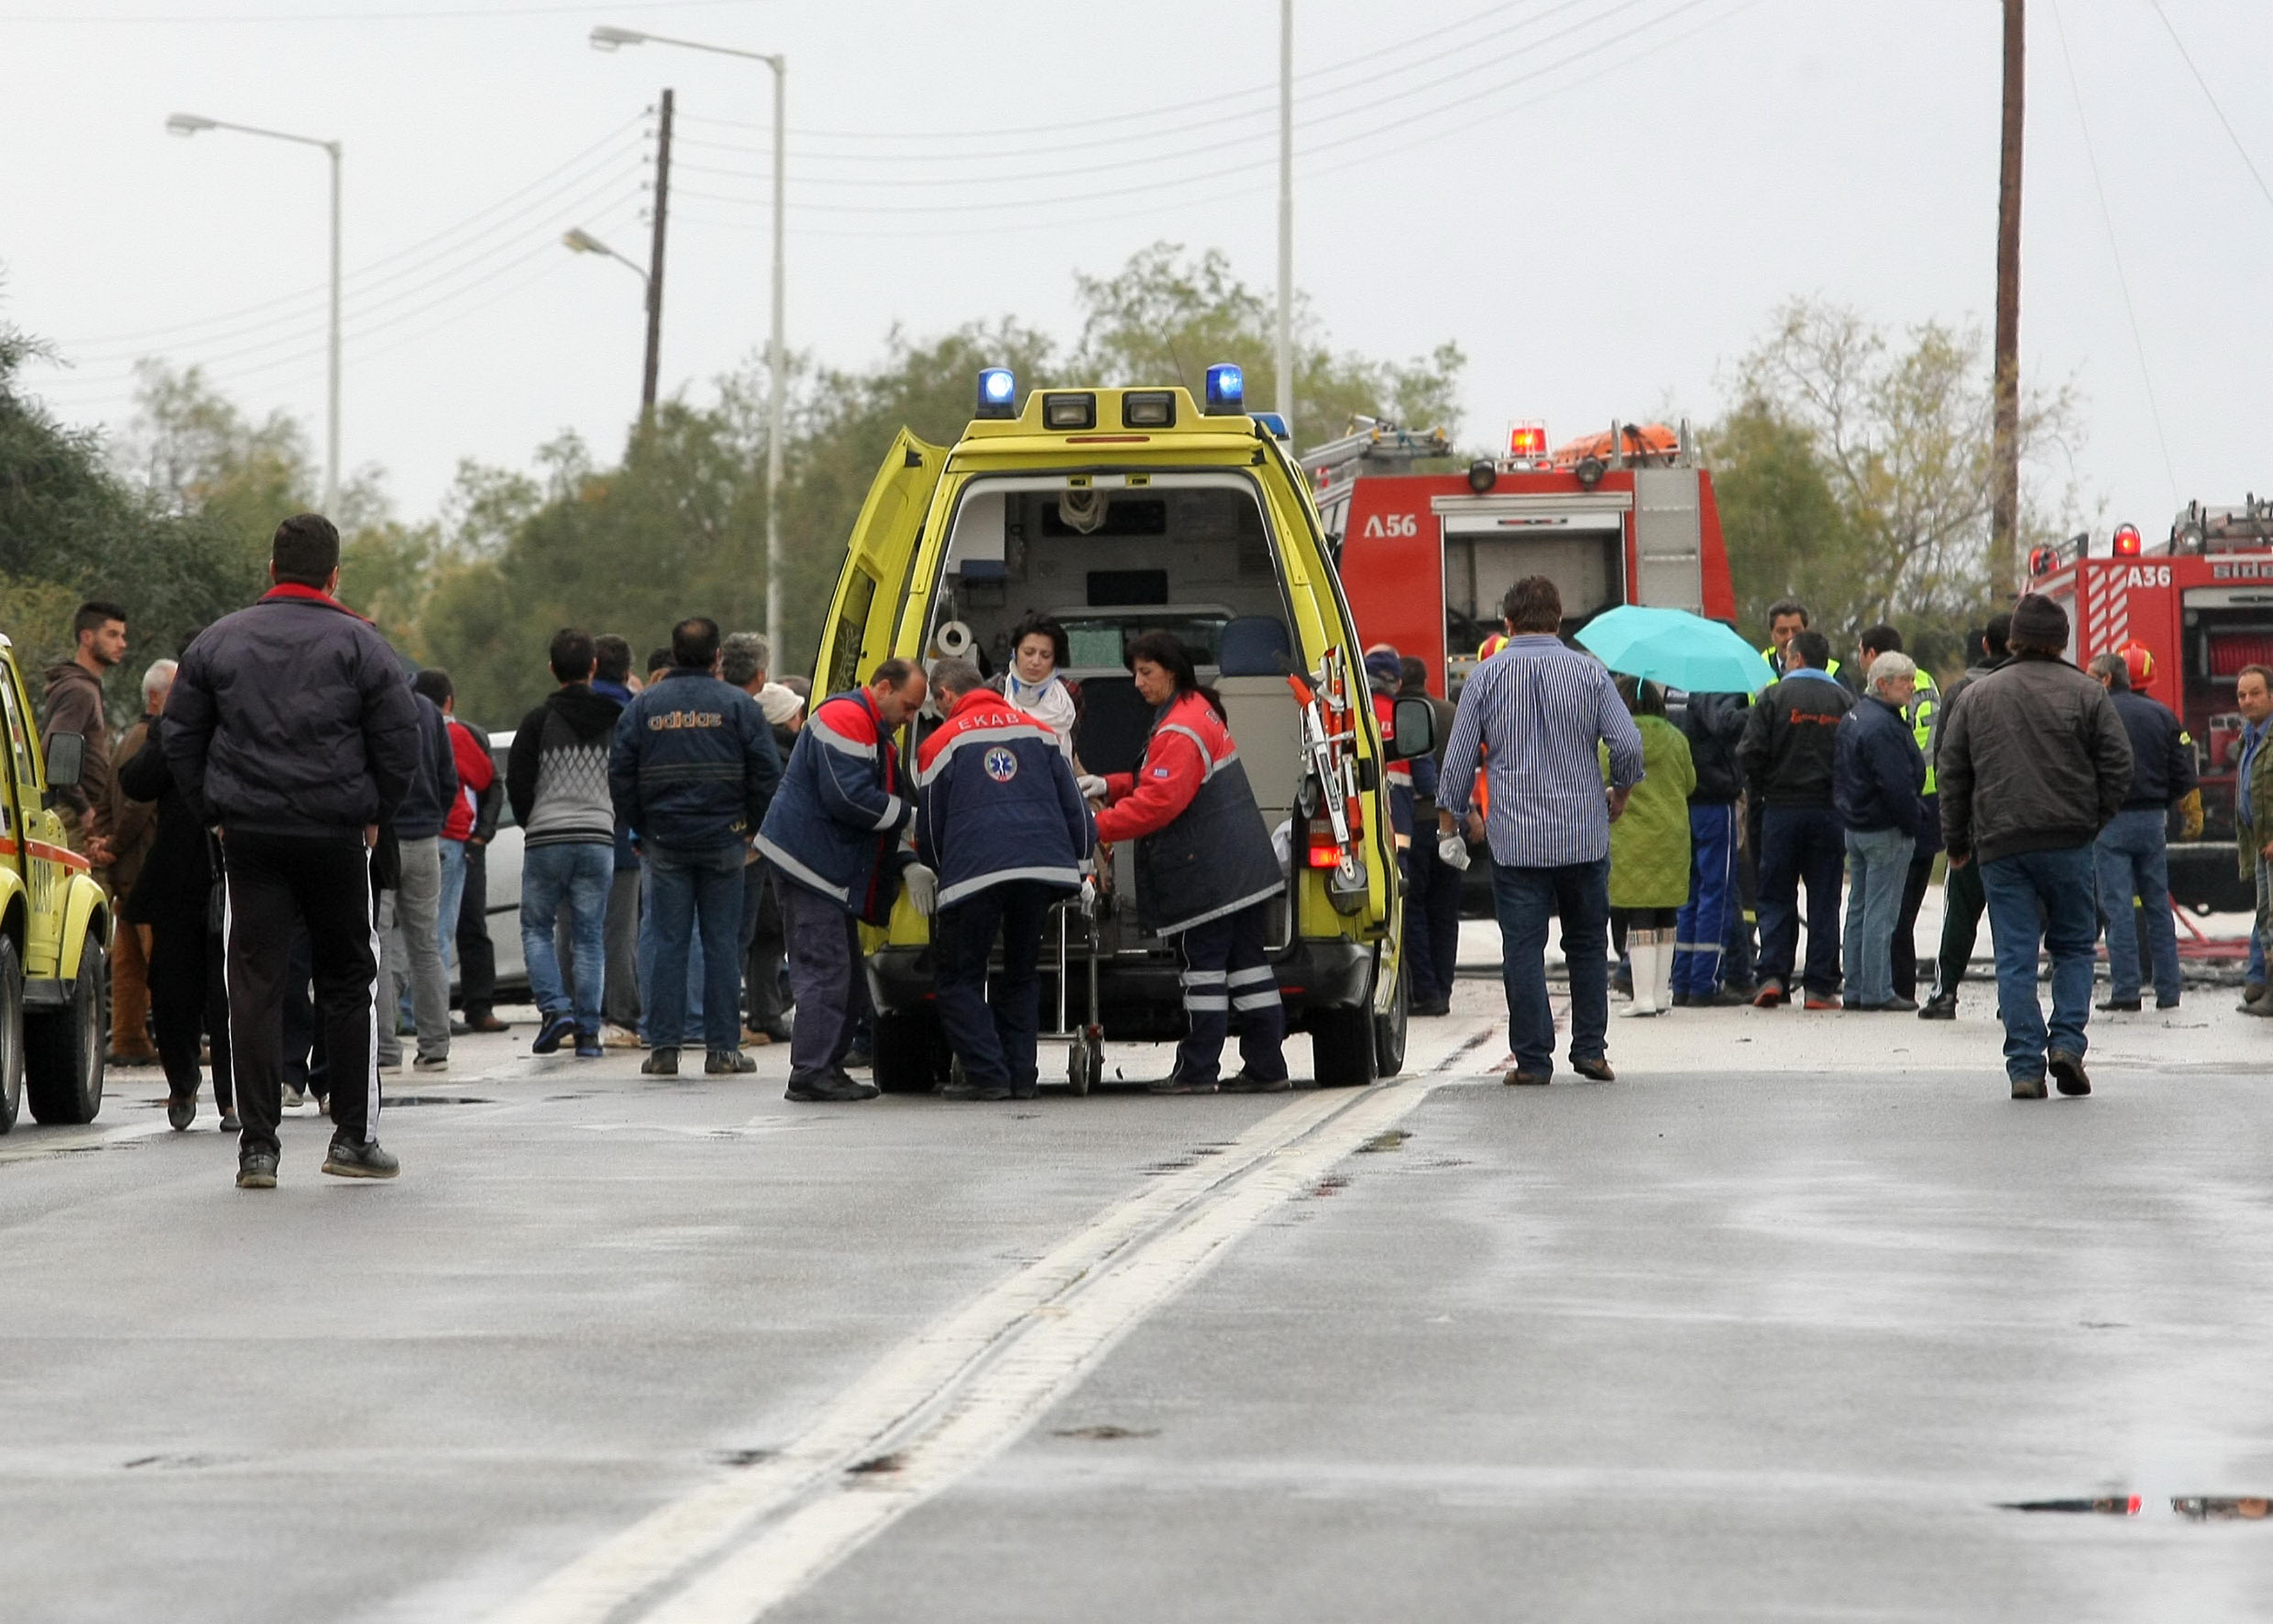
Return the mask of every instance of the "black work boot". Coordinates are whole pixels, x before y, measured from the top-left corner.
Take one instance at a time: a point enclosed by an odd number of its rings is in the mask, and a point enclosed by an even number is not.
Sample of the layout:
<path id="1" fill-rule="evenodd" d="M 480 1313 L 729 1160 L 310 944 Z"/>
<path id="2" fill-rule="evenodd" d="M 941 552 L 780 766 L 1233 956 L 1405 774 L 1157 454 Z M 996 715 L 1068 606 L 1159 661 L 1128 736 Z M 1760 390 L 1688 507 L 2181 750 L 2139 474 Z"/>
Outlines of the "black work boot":
<path id="1" fill-rule="evenodd" d="M 742 1074 L 754 1073 L 758 1066 L 754 1059 L 738 1050 L 713 1050 L 707 1051 L 704 1072 L 709 1075 Z"/>
<path id="2" fill-rule="evenodd" d="M 652 1050 L 641 1066 L 641 1074 L 653 1076 L 673 1077 L 679 1075 L 679 1050 L 675 1047 L 657 1047 Z"/>
<path id="3" fill-rule="evenodd" d="M 386 1179 L 395 1178 L 400 1171 L 399 1161 L 375 1141 L 357 1142 L 337 1137 L 332 1139 L 321 1171 L 337 1177 L 373 1179 Z"/>

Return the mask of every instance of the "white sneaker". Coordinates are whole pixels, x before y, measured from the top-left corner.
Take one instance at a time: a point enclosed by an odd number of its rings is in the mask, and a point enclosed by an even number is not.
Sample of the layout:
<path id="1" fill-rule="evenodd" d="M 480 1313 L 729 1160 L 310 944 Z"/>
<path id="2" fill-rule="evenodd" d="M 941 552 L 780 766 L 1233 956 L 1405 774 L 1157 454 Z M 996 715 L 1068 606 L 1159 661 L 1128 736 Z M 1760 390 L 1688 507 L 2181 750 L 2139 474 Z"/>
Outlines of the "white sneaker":
<path id="1" fill-rule="evenodd" d="M 446 1055 L 431 1056 L 419 1055 L 412 1063 L 413 1070 L 422 1073 L 441 1073 L 449 1070 L 449 1060 Z"/>
<path id="2" fill-rule="evenodd" d="M 287 1084 L 283 1090 L 281 1102 L 281 1110 L 296 1111 L 305 1106 L 307 1100 L 306 1094 L 301 1088 Z"/>

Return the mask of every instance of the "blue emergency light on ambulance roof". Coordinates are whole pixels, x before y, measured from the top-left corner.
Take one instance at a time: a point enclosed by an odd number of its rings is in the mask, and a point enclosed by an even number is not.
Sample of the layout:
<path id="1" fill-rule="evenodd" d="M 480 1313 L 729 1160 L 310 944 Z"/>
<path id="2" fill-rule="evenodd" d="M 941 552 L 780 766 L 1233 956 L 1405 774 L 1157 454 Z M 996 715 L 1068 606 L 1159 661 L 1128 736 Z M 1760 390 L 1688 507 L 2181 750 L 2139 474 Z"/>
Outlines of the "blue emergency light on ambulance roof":
<path id="1" fill-rule="evenodd" d="M 1284 417 L 1274 412 L 1253 413 L 1255 422 L 1268 431 L 1278 440 L 1287 441 L 1291 439 L 1291 432 Z"/>
<path id="2" fill-rule="evenodd" d="M 979 372 L 976 417 L 982 419 L 1008 419 L 1016 416 L 1015 377 L 1009 368 L 985 368 Z"/>
<path id="3" fill-rule="evenodd" d="M 2135 525 L 2126 523 L 2117 527 L 2113 534 L 2112 547 L 2112 556 L 2119 558 L 2137 558 L 2142 552 L 2142 535 Z"/>
<path id="4" fill-rule="evenodd" d="M 1237 364 L 1218 363 L 1209 367 L 1205 376 L 1205 412 L 1209 415 L 1234 415 L 1244 411 L 1242 370 Z"/>

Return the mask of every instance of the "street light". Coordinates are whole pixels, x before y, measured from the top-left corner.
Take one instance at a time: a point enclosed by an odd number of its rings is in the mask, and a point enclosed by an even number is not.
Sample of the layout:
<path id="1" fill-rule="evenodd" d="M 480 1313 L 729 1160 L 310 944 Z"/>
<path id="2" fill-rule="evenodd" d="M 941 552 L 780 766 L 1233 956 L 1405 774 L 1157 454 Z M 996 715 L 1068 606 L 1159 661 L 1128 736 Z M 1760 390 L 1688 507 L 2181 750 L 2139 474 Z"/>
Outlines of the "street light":
<path id="1" fill-rule="evenodd" d="M 594 49 L 611 52 L 623 46 L 655 43 L 765 63 L 774 76 L 773 135 L 773 247 L 770 331 L 768 351 L 769 378 L 766 510 L 766 633 L 778 660 L 782 648 L 778 498 L 782 475 L 784 425 L 785 412 L 784 265 L 785 210 L 785 56 L 748 51 L 608 26 L 596 26 L 588 38 Z"/>
<path id="2" fill-rule="evenodd" d="M 339 491 L 341 344 L 341 199 L 342 146 L 340 142 L 176 112 L 166 120 L 167 132 L 184 138 L 207 131 L 222 130 L 319 147 L 326 153 L 330 162 L 330 283 L 327 381 L 326 459 L 323 504 L 327 515 L 336 508 Z"/>
<path id="3" fill-rule="evenodd" d="M 562 242 L 571 251 L 581 254 L 595 254 L 610 258 L 626 266 L 645 283 L 649 273 L 636 263 L 579 228 L 572 228 L 564 234 Z"/>

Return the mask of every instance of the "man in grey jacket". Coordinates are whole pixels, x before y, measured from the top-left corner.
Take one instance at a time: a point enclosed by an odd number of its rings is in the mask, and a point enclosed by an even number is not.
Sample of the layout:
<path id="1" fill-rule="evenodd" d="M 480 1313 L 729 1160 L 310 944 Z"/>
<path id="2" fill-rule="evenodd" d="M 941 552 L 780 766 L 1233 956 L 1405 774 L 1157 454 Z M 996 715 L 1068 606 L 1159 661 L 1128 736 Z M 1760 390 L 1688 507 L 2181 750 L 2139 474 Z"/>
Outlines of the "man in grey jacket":
<path id="1" fill-rule="evenodd" d="M 2129 794 L 2134 762 L 2127 734 L 2104 687 L 2064 659 L 2070 625 L 2065 610 L 2048 597 L 2031 594 L 2014 607 L 2008 636 L 2011 662 L 1974 682 L 1946 714 L 1937 760 L 1944 838 L 1952 869 L 1977 865 L 1992 923 L 2008 1079 L 2014 1099 L 2045 1098 L 2047 1070 L 2065 1096 L 2090 1092 L 2083 1064 L 2098 930 L 2092 844 Z M 2052 954 L 2052 1011 L 2049 1032 L 2036 992 L 2039 941 Z"/>

